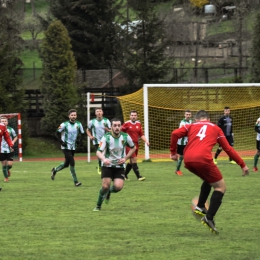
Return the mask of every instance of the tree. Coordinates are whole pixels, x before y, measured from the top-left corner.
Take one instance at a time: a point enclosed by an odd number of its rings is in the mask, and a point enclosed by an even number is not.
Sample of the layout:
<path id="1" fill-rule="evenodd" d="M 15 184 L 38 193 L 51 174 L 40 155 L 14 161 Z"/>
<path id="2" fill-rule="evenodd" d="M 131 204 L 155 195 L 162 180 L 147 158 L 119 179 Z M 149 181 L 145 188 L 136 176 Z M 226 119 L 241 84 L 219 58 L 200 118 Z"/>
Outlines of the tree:
<path id="1" fill-rule="evenodd" d="M 123 59 L 117 63 L 127 78 L 129 82 L 130 87 L 129 91 L 141 88 L 144 83 L 152 83 L 167 82 L 166 77 L 170 70 L 172 62 L 165 54 L 165 50 L 169 43 L 169 39 L 165 35 L 165 29 L 164 22 L 158 18 L 157 12 L 155 10 L 155 5 L 149 0 L 145 0 L 141 1 L 137 0 L 129 0 L 128 4 L 135 12 L 138 20 L 129 24 L 130 29 L 126 28 L 120 36 L 124 36 L 121 38 L 122 44 L 122 50 L 124 54 Z"/>
<path id="2" fill-rule="evenodd" d="M 260 14 L 258 14 L 255 21 L 254 26 L 252 41 L 251 57 L 251 74 L 250 72 L 251 77 L 250 81 L 252 82 L 259 83 L 260 81 L 260 47 L 259 49 L 260 43 Z"/>
<path id="3" fill-rule="evenodd" d="M 13 1 L 5 5 L 0 5 L 0 69 L 1 73 L 0 74 L 0 113 L 23 112 L 23 93 L 24 93 L 22 89 L 18 90 L 18 86 L 21 81 L 21 77 L 19 74 L 22 63 L 19 57 L 23 42 L 20 36 L 20 25 L 14 7 L 17 1 Z"/>
<path id="4" fill-rule="evenodd" d="M 24 22 L 24 26 L 23 26 L 25 30 L 28 30 L 31 34 L 34 45 L 38 35 L 40 33 L 44 30 L 43 25 L 41 23 L 39 18 L 35 15 L 34 15 L 30 17 L 26 17 Z"/>
<path id="5" fill-rule="evenodd" d="M 52 15 L 61 21 L 67 29 L 71 38 L 72 48 L 76 58 L 78 67 L 80 69 L 94 69 L 107 68 L 112 61 L 116 59 L 115 54 L 116 43 L 115 40 L 115 17 L 121 3 L 121 1 L 111 0 L 100 0 L 96 1 L 92 0 L 56 0 L 51 2 L 50 8 Z"/>
<path id="6" fill-rule="evenodd" d="M 42 128 L 48 133 L 53 134 L 58 125 L 63 121 L 67 119 L 67 113 L 69 109 L 74 108 L 77 104 L 77 90 L 75 86 L 75 80 L 76 64 L 71 47 L 70 39 L 68 35 L 68 32 L 61 22 L 57 20 L 51 23 L 45 33 L 45 37 L 43 40 L 41 48 L 41 56 L 43 63 L 42 86 L 42 93 L 44 96 L 43 104 L 45 116 L 41 121 Z"/>

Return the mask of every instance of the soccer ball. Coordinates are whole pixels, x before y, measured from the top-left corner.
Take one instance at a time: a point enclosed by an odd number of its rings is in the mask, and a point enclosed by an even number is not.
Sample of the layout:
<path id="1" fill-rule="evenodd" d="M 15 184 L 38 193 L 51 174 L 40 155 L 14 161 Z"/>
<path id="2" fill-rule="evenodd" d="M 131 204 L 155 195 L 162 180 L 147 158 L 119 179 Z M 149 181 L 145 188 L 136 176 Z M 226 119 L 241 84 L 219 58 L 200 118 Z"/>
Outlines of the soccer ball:
<path id="1" fill-rule="evenodd" d="M 195 197 L 191 200 L 191 207 L 192 213 L 194 211 L 197 205 L 199 197 L 197 196 Z M 208 211 L 209 205 L 208 200 L 207 202 L 206 200 L 205 206 Z"/>

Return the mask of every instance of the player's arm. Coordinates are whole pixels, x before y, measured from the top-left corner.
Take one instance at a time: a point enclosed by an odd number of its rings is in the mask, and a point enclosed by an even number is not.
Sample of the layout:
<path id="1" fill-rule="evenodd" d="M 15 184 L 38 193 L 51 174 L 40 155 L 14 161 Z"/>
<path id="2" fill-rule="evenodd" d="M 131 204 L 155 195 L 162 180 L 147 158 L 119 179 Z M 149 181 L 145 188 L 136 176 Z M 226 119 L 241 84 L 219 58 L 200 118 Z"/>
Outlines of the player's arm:
<path id="1" fill-rule="evenodd" d="M 131 148 L 127 154 L 125 158 L 125 161 L 129 159 L 133 155 L 136 150 L 136 147 L 130 135 L 128 135 L 127 138 L 127 143 L 128 147 L 129 147 Z"/>
<path id="2" fill-rule="evenodd" d="M 59 132 L 58 129 L 55 133 L 55 136 L 58 141 L 59 141 L 62 146 L 66 146 L 67 144 L 65 140 L 64 142 L 61 138 L 61 132 Z"/>
<path id="3" fill-rule="evenodd" d="M 146 138 L 143 132 L 142 127 L 140 127 L 140 131 L 139 134 L 140 138 L 144 141 L 144 144 L 145 142 L 148 147 L 150 144 Z"/>
<path id="4" fill-rule="evenodd" d="M 240 157 L 234 149 L 234 148 L 230 146 L 226 138 L 225 137 L 223 132 L 221 131 L 222 132 L 219 137 L 218 140 L 218 142 L 231 159 L 235 161 L 241 167 L 243 171 L 243 176 L 247 175 L 249 174 L 249 170 L 242 158 Z"/>
<path id="5" fill-rule="evenodd" d="M 107 118 L 107 122 L 105 124 L 105 130 L 106 132 L 110 132 L 111 130 L 111 123 Z"/>
<path id="6" fill-rule="evenodd" d="M 259 127 L 260 120 L 257 120 L 257 121 L 255 125 L 255 132 L 259 133 L 260 135 L 260 125 Z"/>
<path id="7" fill-rule="evenodd" d="M 111 161 L 107 158 L 104 156 L 104 150 L 106 149 L 107 143 L 106 145 L 106 140 L 105 136 L 103 136 L 100 141 L 99 146 L 96 153 L 97 157 L 102 161 L 104 165 L 110 165 L 111 163 Z"/>
<path id="8" fill-rule="evenodd" d="M 217 125 L 222 129 L 223 125 L 223 115 L 218 121 Z"/>
<path id="9" fill-rule="evenodd" d="M 92 135 L 91 130 L 92 129 L 87 128 L 86 131 L 86 133 L 90 139 L 90 140 L 94 140 L 96 138 Z"/>
<path id="10" fill-rule="evenodd" d="M 231 125 L 231 130 L 230 128 L 231 132 L 231 134 L 234 138 L 233 127 L 233 118 L 231 117 L 232 122 Z"/>
<path id="11" fill-rule="evenodd" d="M 144 142 L 144 144 L 145 142 L 148 147 L 150 144 L 144 135 L 142 135 L 141 138 Z"/>
<path id="12" fill-rule="evenodd" d="M 12 130 L 12 136 L 14 136 L 13 141 L 12 139 L 13 146 L 15 144 L 18 139 L 18 137 L 13 129 Z"/>
<path id="13" fill-rule="evenodd" d="M 79 123 L 79 131 L 81 135 L 85 134 L 83 127 L 81 123 Z"/>
<path id="14" fill-rule="evenodd" d="M 118 162 L 118 164 L 123 164 L 133 155 L 136 150 L 136 147 L 131 137 L 128 134 L 127 139 L 127 146 L 131 148 L 125 157 L 121 158 Z"/>
<path id="15" fill-rule="evenodd" d="M 3 130 L 3 136 L 5 140 L 9 146 L 12 152 L 13 150 L 13 143 L 8 132 L 6 128 L 4 127 L 5 128 L 1 130 Z"/>
<path id="16" fill-rule="evenodd" d="M 61 137 L 61 133 L 64 129 L 64 124 L 62 123 L 58 128 L 55 133 L 56 140 L 57 139 L 60 143 L 61 145 L 66 147 L 67 144 L 65 140 L 64 142 Z"/>
<path id="17" fill-rule="evenodd" d="M 178 159 L 177 150 L 177 143 L 178 139 L 183 137 L 187 136 L 188 126 L 184 125 L 186 126 L 180 128 L 173 131 L 172 131 L 171 135 L 170 148 L 170 157 L 172 160 L 176 160 Z"/>

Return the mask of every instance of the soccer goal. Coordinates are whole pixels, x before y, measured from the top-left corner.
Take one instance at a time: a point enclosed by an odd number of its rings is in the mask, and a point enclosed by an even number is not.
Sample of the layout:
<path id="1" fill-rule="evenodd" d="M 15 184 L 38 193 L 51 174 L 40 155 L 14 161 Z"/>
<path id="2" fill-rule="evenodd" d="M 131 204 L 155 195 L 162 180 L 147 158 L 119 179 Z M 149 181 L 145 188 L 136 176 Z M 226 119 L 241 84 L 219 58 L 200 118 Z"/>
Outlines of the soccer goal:
<path id="1" fill-rule="evenodd" d="M 21 118 L 21 114 L 19 113 L 10 113 L 8 114 L 0 114 L 0 117 L 4 117 L 8 118 L 8 126 L 12 127 L 15 131 L 18 137 L 18 139 L 14 146 L 14 156 L 20 160 L 18 161 L 22 161 L 22 135 Z"/>
<path id="2" fill-rule="evenodd" d="M 180 122 L 184 117 L 184 112 L 187 108 L 191 110 L 193 119 L 198 110 L 203 109 L 209 112 L 211 121 L 215 124 L 223 114 L 224 107 L 229 106 L 231 110 L 231 115 L 233 119 L 234 147 L 243 158 L 247 157 L 252 158 L 256 150 L 255 146 L 256 134 L 254 130 L 255 121 L 260 117 L 260 84 L 242 83 L 244 84 L 145 84 L 142 89 L 134 93 L 125 96 L 117 97 L 121 104 L 124 120 L 128 120 L 130 110 L 137 110 L 139 118 L 144 127 L 145 136 L 150 140 L 150 147 L 144 146 L 141 140 L 140 155 L 137 157 L 147 160 L 169 160 L 169 155 L 170 137 L 172 130 L 178 128 Z M 227 155 L 223 152 L 221 156 Z"/>

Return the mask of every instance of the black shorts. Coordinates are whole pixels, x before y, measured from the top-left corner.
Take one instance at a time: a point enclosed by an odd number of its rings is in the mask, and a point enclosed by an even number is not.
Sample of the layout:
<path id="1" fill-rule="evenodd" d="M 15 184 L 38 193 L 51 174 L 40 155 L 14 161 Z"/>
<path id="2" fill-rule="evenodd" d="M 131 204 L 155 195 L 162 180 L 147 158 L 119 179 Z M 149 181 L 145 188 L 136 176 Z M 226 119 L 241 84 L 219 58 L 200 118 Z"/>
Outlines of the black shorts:
<path id="1" fill-rule="evenodd" d="M 101 179 L 104 178 L 111 178 L 112 180 L 116 179 L 120 179 L 124 180 L 125 176 L 124 173 L 125 169 L 123 168 L 119 168 L 107 167 L 103 166 L 102 169 Z"/>
<path id="2" fill-rule="evenodd" d="M 183 150 L 184 152 L 185 145 L 177 145 L 177 154 L 182 155 L 183 155 Z"/>
<path id="3" fill-rule="evenodd" d="M 5 161 L 5 160 L 9 161 L 13 161 L 13 159 L 14 153 L 12 152 L 10 153 L 0 153 L 0 161 Z"/>
<path id="4" fill-rule="evenodd" d="M 234 145 L 234 140 L 232 135 L 228 136 L 226 136 L 227 142 L 228 140 L 229 145 L 233 147 Z"/>
<path id="5" fill-rule="evenodd" d="M 260 150 L 260 141 L 258 140 L 256 140 L 256 148 L 259 152 Z"/>
<path id="6" fill-rule="evenodd" d="M 234 140 L 232 135 L 228 136 L 225 136 L 227 141 L 228 141 L 229 145 L 233 147 L 234 145 Z M 221 147 L 220 144 L 219 147 Z"/>

